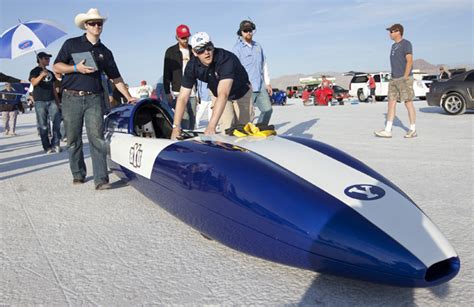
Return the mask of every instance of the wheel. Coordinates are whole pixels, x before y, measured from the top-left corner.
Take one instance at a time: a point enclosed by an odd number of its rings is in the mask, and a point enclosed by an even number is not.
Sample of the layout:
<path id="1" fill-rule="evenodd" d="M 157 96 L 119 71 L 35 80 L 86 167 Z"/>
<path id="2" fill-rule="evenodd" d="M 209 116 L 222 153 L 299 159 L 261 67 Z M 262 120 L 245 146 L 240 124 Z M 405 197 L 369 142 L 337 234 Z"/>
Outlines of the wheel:
<path id="1" fill-rule="evenodd" d="M 463 96 L 457 93 L 448 93 L 442 102 L 442 106 L 445 112 L 450 115 L 459 115 L 464 113 L 466 109 L 466 105 L 465 100 Z"/>
<path id="2" fill-rule="evenodd" d="M 360 88 L 357 93 L 358 100 L 361 102 L 366 102 L 368 101 L 368 97 L 366 97 L 363 91 L 364 90 Z"/>
<path id="3" fill-rule="evenodd" d="M 377 101 L 384 101 L 386 97 L 387 96 L 376 96 L 375 99 Z"/>
<path id="4" fill-rule="evenodd" d="M 343 102 L 343 99 L 342 98 L 338 98 L 337 101 L 339 102 Z"/>
<path id="5" fill-rule="evenodd" d="M 422 96 L 417 98 L 421 99 L 419 100 L 426 100 L 426 96 Z"/>

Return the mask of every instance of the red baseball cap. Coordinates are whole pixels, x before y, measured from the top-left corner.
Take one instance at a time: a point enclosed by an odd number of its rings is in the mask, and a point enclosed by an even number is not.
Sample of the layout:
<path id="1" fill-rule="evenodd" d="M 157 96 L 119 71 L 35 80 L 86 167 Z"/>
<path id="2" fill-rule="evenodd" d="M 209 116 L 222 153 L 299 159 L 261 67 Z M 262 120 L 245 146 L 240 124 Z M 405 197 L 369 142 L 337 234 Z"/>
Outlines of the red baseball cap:
<path id="1" fill-rule="evenodd" d="M 183 24 L 180 24 L 176 29 L 176 35 L 180 38 L 185 38 L 190 36 L 190 31 L 188 26 Z"/>

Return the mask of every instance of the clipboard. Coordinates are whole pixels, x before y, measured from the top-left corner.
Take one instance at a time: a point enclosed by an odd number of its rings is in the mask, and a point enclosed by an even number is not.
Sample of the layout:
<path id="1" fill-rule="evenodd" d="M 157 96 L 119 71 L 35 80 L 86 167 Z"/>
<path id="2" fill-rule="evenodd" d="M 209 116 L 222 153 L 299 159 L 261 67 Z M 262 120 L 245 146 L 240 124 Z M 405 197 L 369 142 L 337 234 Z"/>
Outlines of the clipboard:
<path id="1" fill-rule="evenodd" d="M 77 65 L 78 64 L 83 60 L 85 60 L 84 65 L 87 66 L 94 68 L 96 70 L 98 70 L 98 68 L 94 58 L 93 57 L 91 52 L 89 51 L 85 51 L 87 52 L 72 53 L 71 55 L 75 64 Z"/>

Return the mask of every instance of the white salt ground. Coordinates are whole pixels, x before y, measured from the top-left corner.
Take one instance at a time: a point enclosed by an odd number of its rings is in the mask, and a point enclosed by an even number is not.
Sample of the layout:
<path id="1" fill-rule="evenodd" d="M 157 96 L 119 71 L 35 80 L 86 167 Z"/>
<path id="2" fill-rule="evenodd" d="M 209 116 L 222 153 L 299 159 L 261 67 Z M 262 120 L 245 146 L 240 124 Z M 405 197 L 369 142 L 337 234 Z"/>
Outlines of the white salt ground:
<path id="1" fill-rule="evenodd" d="M 405 129 L 409 126 L 404 105 L 398 105 L 398 120 L 394 122 L 393 139 L 374 138 L 373 131 L 383 128 L 387 103 L 350 105 L 329 107 L 303 107 L 299 99 L 290 99 L 287 106 L 275 106 L 272 120 L 279 134 L 309 137 L 328 143 L 361 160 L 388 178 L 405 191 L 436 224 L 459 253 L 462 263 L 461 273 L 449 283 L 429 289 L 407 289 L 384 286 L 336 277 L 284 266 L 242 254 L 216 242 L 207 240 L 196 231 L 172 216 L 129 186 L 103 191 L 95 191 L 91 175 L 92 168 L 87 143 L 85 152 L 89 179 L 83 186 L 73 186 L 66 152 L 45 156 L 36 132 L 34 113 L 20 114 L 18 120 L 17 137 L 0 136 L 0 237 L 0 305 L 67 305 L 236 304 L 274 305 L 279 304 L 320 304 L 332 306 L 373 305 L 467 306 L 473 303 L 473 171 L 473 113 L 452 117 L 443 114 L 439 108 L 427 106 L 426 102 L 416 101 L 418 138 L 404 140 Z M 111 175 L 111 181 L 117 181 L 117 176 Z"/>

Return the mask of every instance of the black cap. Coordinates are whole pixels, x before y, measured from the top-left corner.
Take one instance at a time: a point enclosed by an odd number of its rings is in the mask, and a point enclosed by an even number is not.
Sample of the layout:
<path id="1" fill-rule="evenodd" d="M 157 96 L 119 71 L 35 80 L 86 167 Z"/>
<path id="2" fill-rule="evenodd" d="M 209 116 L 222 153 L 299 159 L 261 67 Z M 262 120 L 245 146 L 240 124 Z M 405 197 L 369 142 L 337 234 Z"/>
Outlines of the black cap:
<path id="1" fill-rule="evenodd" d="M 47 57 L 51 58 L 53 56 L 50 54 L 45 53 L 47 52 L 40 52 L 37 54 L 37 58 L 43 58 Z"/>
<path id="2" fill-rule="evenodd" d="M 251 21 L 247 20 L 242 20 L 239 26 L 239 30 L 237 31 L 237 35 L 241 36 L 241 31 L 246 30 L 252 30 L 252 31 L 256 29 L 256 28 L 255 24 Z"/>
<path id="3" fill-rule="evenodd" d="M 399 31 L 403 36 L 404 29 L 402 25 L 400 24 L 393 24 L 393 25 L 385 29 L 391 32 L 394 31 Z"/>

